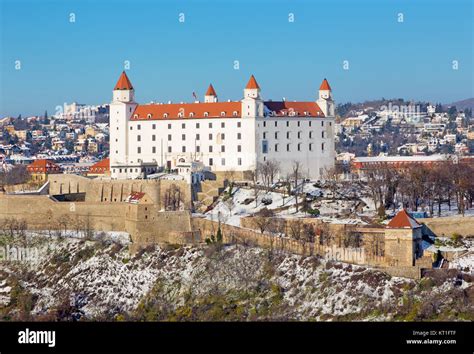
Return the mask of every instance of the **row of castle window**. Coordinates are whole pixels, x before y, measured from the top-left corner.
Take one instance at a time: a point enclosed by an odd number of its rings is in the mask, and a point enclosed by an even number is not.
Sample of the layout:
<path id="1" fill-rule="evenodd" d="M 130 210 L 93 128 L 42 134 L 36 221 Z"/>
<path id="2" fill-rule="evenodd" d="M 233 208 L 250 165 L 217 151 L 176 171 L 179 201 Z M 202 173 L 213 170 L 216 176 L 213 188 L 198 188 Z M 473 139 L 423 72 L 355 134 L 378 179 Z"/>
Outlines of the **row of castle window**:
<path id="1" fill-rule="evenodd" d="M 301 131 L 297 133 L 297 138 L 300 139 L 302 138 L 303 131 L 302 133 Z M 313 131 L 309 131 L 308 135 L 311 140 L 313 137 Z M 289 139 L 291 138 L 291 132 L 286 132 L 286 138 Z M 274 138 L 278 140 L 279 132 L 274 132 Z M 326 135 L 324 131 L 322 131 L 321 134 L 321 138 L 326 138 Z M 267 139 L 267 132 L 263 132 L 263 139 Z"/>
<path id="2" fill-rule="evenodd" d="M 209 128 L 213 128 L 213 123 L 209 121 L 208 126 Z M 184 129 L 186 128 L 186 123 L 181 123 L 181 128 Z M 220 126 L 221 128 L 225 128 L 225 122 L 221 122 Z M 200 123 L 195 123 L 195 128 L 199 129 L 200 127 Z M 237 122 L 237 127 L 241 129 L 241 122 Z M 141 125 L 137 123 L 137 130 L 141 130 Z M 267 127 L 267 122 L 263 121 L 263 127 Z M 276 120 L 274 123 L 274 127 L 278 127 L 278 123 Z M 290 126 L 290 122 L 286 120 L 286 126 L 288 127 Z M 168 125 L 168 129 L 172 129 L 172 125 L 170 122 Z M 301 125 L 301 121 L 297 121 L 297 126 L 300 127 Z M 321 127 L 324 127 L 325 122 L 321 120 Z M 310 128 L 312 125 L 312 121 L 307 122 Z M 152 124 L 152 129 L 156 129 L 156 124 Z M 332 122 L 329 122 L 329 126 L 332 126 Z M 130 126 L 130 130 L 133 130 L 133 126 Z"/>
<path id="3" fill-rule="evenodd" d="M 262 153 L 266 154 L 267 152 L 268 154 L 268 142 L 266 141 L 262 141 Z M 297 146 L 297 151 L 302 151 L 302 147 L 303 145 L 302 143 L 298 143 Z M 287 152 L 291 152 L 291 144 L 286 144 L 286 150 Z M 312 143 L 311 142 L 308 146 L 309 151 L 314 151 L 313 148 L 314 144 Z M 279 152 L 279 144 L 275 144 L 274 147 L 274 152 Z M 325 150 L 325 143 L 322 143 L 321 146 L 321 151 L 324 152 Z"/>
<path id="4" fill-rule="evenodd" d="M 268 145 L 267 141 L 262 141 L 262 153 L 268 153 Z M 297 151 L 302 151 L 303 143 L 299 143 L 295 146 L 297 146 Z M 279 153 L 279 144 L 274 144 L 274 151 Z M 286 144 L 286 151 L 291 153 L 291 144 Z M 313 145 L 315 144 L 312 143 L 308 144 L 308 151 L 313 151 Z M 226 150 L 224 145 L 220 145 L 220 152 L 224 153 Z M 196 145 L 195 149 L 197 154 L 201 152 L 201 147 Z M 183 153 L 187 153 L 186 146 L 182 146 L 181 151 Z M 321 143 L 321 151 L 324 152 L 325 150 L 325 143 Z M 242 152 L 241 145 L 237 145 L 237 152 Z M 208 146 L 209 153 L 213 153 L 213 146 Z M 137 154 L 141 154 L 142 151 L 141 147 L 137 147 Z M 168 145 L 168 153 L 172 153 L 172 147 Z M 156 153 L 156 147 L 152 147 L 152 153 Z"/>
<path id="5" fill-rule="evenodd" d="M 225 134 L 220 132 L 220 136 L 221 140 L 225 140 Z M 298 139 L 302 139 L 302 132 L 298 132 L 297 135 Z M 313 137 L 313 131 L 309 131 L 309 138 L 312 139 Z M 195 136 L 195 140 L 200 140 L 200 134 L 196 134 Z M 267 132 L 263 132 L 263 139 L 267 139 Z M 286 132 L 286 138 L 290 140 L 290 132 Z M 209 132 L 209 140 L 213 140 L 213 134 Z M 241 133 L 237 133 L 237 139 L 241 141 Z M 168 133 L 168 141 L 172 141 L 172 135 Z M 182 134 L 182 141 L 186 141 L 186 134 Z M 279 132 L 275 132 L 274 135 L 275 139 L 278 139 L 278 136 Z M 322 133 L 321 131 L 321 137 L 324 138 L 326 137 L 324 130 Z M 140 142 L 141 140 L 141 135 L 137 135 L 137 141 Z M 152 135 L 152 141 L 156 141 L 156 135 Z"/>
<path id="6" fill-rule="evenodd" d="M 221 145 L 220 148 L 220 152 L 226 152 L 225 145 Z M 195 149 L 196 149 L 195 153 L 199 153 L 201 152 L 201 148 L 200 146 L 196 146 Z M 208 149 L 209 153 L 213 153 L 214 151 L 213 146 L 209 146 Z M 241 145 L 237 145 L 237 152 L 241 152 L 242 151 L 242 147 Z M 142 149 L 141 147 L 137 147 L 137 153 L 141 155 Z M 182 146 L 181 152 L 184 153 L 186 152 L 186 146 Z M 172 147 L 170 146 L 168 146 L 168 153 L 172 153 Z M 154 145 L 152 148 L 152 153 L 156 153 L 156 148 Z M 118 151 L 115 152 L 118 153 Z"/>
<path id="7" fill-rule="evenodd" d="M 289 127 L 290 125 L 290 121 L 286 121 L 286 127 Z M 301 125 L 301 121 L 297 121 L 297 127 L 300 127 Z M 267 122 L 265 120 L 263 123 L 263 127 L 265 127 L 267 126 Z M 274 126 L 277 127 L 278 127 L 278 122 L 276 121 L 274 121 Z M 312 125 L 312 121 L 308 121 L 308 126 L 311 127 Z M 321 121 L 321 127 L 324 127 L 325 123 L 324 121 Z M 329 126 L 332 126 L 332 122 L 329 122 Z"/>
<path id="8" fill-rule="evenodd" d="M 213 123 L 209 121 L 208 126 L 209 128 L 213 128 Z M 181 123 L 181 128 L 184 129 L 186 128 L 186 123 Z M 225 128 L 225 122 L 221 122 L 220 126 L 221 128 Z M 195 128 L 199 129 L 200 127 L 200 123 L 195 123 Z M 241 128 L 241 122 L 237 122 L 237 128 Z M 141 125 L 139 124 L 137 124 L 137 130 L 141 130 Z M 172 125 L 170 122 L 168 125 L 168 129 L 172 129 Z M 156 124 L 152 124 L 152 129 L 156 129 Z M 130 130 L 133 130 L 133 126 L 130 126 Z"/>

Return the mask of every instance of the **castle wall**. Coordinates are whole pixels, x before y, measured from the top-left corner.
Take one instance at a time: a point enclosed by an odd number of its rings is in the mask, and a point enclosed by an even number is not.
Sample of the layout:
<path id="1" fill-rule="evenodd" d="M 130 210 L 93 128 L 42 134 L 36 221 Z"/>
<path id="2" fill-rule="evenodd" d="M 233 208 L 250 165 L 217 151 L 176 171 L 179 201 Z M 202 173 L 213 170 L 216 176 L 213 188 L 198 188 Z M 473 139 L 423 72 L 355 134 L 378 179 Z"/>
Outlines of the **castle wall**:
<path id="1" fill-rule="evenodd" d="M 432 232 L 438 236 L 452 236 L 453 233 L 457 233 L 463 236 L 474 235 L 474 216 L 468 216 L 464 217 L 460 216 L 452 216 L 454 217 L 430 218 L 425 218 L 417 219 L 420 223 L 424 223 Z"/>

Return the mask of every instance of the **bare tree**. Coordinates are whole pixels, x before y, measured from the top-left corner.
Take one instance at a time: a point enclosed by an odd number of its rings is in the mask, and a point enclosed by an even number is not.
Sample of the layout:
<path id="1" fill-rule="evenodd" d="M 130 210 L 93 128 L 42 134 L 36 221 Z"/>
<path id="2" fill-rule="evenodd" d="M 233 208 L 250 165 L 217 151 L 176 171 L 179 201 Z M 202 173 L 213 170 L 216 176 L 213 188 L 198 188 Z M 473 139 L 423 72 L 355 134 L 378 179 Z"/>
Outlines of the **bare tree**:
<path id="1" fill-rule="evenodd" d="M 171 211 L 175 211 L 180 210 L 183 201 L 182 197 L 182 193 L 180 187 L 175 184 L 172 184 L 166 189 L 165 194 L 165 210 Z"/>
<path id="2" fill-rule="evenodd" d="M 276 176 L 279 173 L 280 169 L 280 165 L 278 161 L 274 160 L 266 160 L 261 166 L 261 173 L 264 185 L 265 185 L 267 193 L 268 192 L 269 192 Z"/>
<path id="3" fill-rule="evenodd" d="M 270 229 L 271 223 L 272 225 L 273 220 L 274 212 L 266 208 L 262 208 L 260 211 L 254 214 L 254 222 L 262 234 L 268 229 Z"/>
<path id="4" fill-rule="evenodd" d="M 253 194 L 255 201 L 255 207 L 259 206 L 258 205 L 258 198 L 260 191 L 260 189 L 258 185 L 260 170 L 259 166 L 256 166 L 256 168 L 254 170 L 250 171 L 250 177 L 252 181 Z"/>
<path id="5" fill-rule="evenodd" d="M 301 171 L 302 165 L 300 161 L 294 160 L 292 164 L 292 177 L 294 181 L 294 186 L 293 191 L 294 189 L 295 202 L 296 212 L 298 212 L 299 205 L 298 204 L 298 181 L 301 177 Z"/>
<path id="6" fill-rule="evenodd" d="M 288 225 L 290 237 L 296 240 L 301 240 L 303 232 L 303 221 L 300 219 L 296 219 L 289 221 L 289 225 Z"/>

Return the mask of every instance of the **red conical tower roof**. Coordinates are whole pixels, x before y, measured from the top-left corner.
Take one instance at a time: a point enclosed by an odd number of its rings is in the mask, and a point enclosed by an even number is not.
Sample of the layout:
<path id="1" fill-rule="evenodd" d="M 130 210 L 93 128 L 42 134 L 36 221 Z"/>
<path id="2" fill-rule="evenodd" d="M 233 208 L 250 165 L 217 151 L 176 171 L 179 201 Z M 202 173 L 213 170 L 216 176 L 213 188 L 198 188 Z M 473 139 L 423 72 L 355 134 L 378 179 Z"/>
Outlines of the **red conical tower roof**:
<path id="1" fill-rule="evenodd" d="M 120 77 L 115 86 L 114 90 L 132 90 L 133 88 L 133 87 L 130 81 L 125 72 L 126 71 L 123 71 Z"/>
<path id="2" fill-rule="evenodd" d="M 245 88 L 248 89 L 260 89 L 260 88 L 254 76 L 255 75 L 251 75 L 251 76 Z"/>
<path id="3" fill-rule="evenodd" d="M 421 226 L 413 217 L 409 215 L 405 209 L 402 209 L 387 225 L 388 228 L 411 228 L 411 229 L 420 227 Z"/>
<path id="4" fill-rule="evenodd" d="M 217 96 L 217 95 L 212 85 L 213 84 L 210 84 L 205 95 L 208 96 Z"/>
<path id="5" fill-rule="evenodd" d="M 325 78 L 322 83 L 319 89 L 320 90 L 331 90 L 331 88 L 326 78 Z"/>

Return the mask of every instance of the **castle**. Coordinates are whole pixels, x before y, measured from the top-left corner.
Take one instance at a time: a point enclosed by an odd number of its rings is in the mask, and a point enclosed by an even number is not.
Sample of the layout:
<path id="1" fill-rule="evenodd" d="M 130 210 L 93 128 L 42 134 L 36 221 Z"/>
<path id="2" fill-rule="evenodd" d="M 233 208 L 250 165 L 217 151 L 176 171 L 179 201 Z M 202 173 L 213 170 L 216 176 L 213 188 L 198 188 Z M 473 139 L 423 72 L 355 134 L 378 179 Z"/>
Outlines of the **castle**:
<path id="1" fill-rule="evenodd" d="M 216 91 L 211 83 L 204 97 L 204 102 L 184 103 L 168 103 L 138 104 L 135 100 L 135 90 L 126 74 L 123 71 L 113 91 L 113 100 L 110 106 L 110 165 L 112 179 L 143 178 L 161 169 L 174 169 L 180 164 L 198 161 L 212 172 L 233 171 L 242 172 L 255 170 L 257 164 L 271 160 L 277 160 L 280 164 L 280 171 L 282 175 L 290 172 L 294 161 L 299 161 L 303 167 L 301 172 L 306 178 L 319 179 L 326 168 L 333 168 L 335 159 L 334 134 L 335 106 L 330 85 L 325 78 L 321 84 L 317 100 L 313 102 L 287 101 L 264 101 L 261 96 L 261 88 L 252 74 L 243 92 L 244 96 L 240 101 L 219 102 Z"/>

